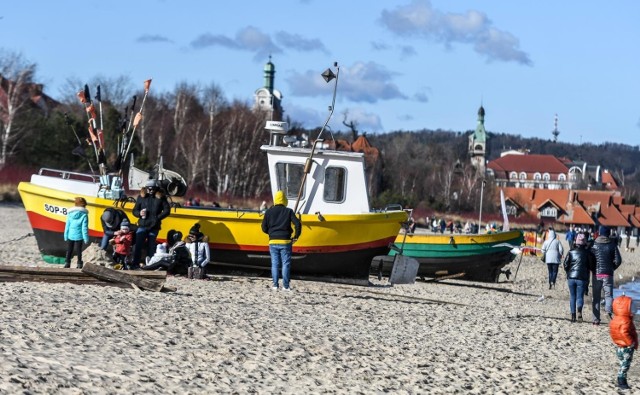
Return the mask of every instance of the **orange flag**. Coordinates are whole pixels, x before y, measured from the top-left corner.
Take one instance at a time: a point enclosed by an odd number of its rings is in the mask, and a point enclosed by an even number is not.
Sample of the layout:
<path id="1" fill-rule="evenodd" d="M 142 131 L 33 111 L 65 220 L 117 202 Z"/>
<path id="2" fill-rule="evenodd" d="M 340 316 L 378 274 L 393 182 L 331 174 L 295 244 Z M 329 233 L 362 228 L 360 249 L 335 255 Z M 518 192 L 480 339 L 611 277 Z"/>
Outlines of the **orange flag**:
<path id="1" fill-rule="evenodd" d="M 150 86 L 152 79 L 147 79 L 149 80 L 144 81 L 144 88 L 145 92 L 148 92 L 150 88 Z"/>
<path id="2" fill-rule="evenodd" d="M 77 95 L 81 102 L 82 103 L 84 104 L 87 101 L 83 90 L 82 90 L 78 92 Z"/>
<path id="3" fill-rule="evenodd" d="M 90 118 L 95 119 L 96 119 L 97 115 L 95 107 L 93 103 L 86 107 L 87 114 L 88 113 Z"/>

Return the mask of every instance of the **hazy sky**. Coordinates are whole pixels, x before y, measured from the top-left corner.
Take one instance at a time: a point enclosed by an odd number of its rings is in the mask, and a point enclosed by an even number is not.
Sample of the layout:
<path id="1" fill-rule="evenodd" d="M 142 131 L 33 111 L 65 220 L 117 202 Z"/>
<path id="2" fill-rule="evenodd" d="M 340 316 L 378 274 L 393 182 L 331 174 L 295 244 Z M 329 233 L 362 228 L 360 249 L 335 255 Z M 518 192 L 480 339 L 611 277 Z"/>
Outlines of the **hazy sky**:
<path id="1" fill-rule="evenodd" d="M 115 78 L 126 74 L 142 88 L 143 80 L 153 78 L 151 95 L 170 91 L 180 82 L 217 84 L 229 100 L 253 101 L 253 92 L 263 86 L 263 67 L 271 55 L 276 68 L 275 87 L 283 93 L 285 114 L 309 128 L 323 125 L 332 96 L 332 86 L 321 79 L 320 73 L 336 61 L 341 65 L 333 130 L 344 129 L 341 123 L 345 110 L 362 132 L 381 133 L 398 130 L 440 129 L 458 131 L 475 130 L 478 108 L 482 102 L 486 111 L 485 127 L 492 132 L 552 138 L 555 114 L 559 114 L 559 141 L 600 143 L 608 141 L 640 145 L 640 1 L 486 1 L 406 0 L 394 1 L 354 0 L 192 1 L 184 0 L 76 2 L 23 0 L 7 2 L 0 10 L 0 48 L 18 52 L 38 65 L 38 80 L 45 84 L 45 92 L 56 99 L 69 77 L 87 81 L 98 74 Z"/>

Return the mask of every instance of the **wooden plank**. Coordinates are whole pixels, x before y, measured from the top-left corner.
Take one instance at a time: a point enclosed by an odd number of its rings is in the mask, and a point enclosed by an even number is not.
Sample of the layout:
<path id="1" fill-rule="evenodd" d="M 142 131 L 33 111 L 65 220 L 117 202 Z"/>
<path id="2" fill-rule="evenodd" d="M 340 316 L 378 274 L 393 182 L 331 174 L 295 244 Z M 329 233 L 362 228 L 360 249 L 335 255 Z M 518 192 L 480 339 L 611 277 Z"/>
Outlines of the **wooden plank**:
<path id="1" fill-rule="evenodd" d="M 161 290 L 166 279 L 150 279 L 137 277 L 133 275 L 128 274 L 128 271 L 122 271 L 110 269 L 108 268 L 90 263 L 86 263 L 81 270 L 84 273 L 103 280 L 118 283 L 129 284 L 129 286 L 135 285 L 141 289 L 159 292 Z"/>
<path id="2" fill-rule="evenodd" d="M 48 276 L 77 277 L 91 277 L 86 274 L 80 269 L 71 268 L 67 269 L 60 267 L 34 266 L 18 266 L 20 265 L 10 266 L 0 265 L 0 276 L 6 275 L 19 274 L 27 275 Z M 129 274 L 133 276 L 154 279 L 166 279 L 166 271 L 149 271 L 135 270 L 133 271 L 125 271 Z"/>

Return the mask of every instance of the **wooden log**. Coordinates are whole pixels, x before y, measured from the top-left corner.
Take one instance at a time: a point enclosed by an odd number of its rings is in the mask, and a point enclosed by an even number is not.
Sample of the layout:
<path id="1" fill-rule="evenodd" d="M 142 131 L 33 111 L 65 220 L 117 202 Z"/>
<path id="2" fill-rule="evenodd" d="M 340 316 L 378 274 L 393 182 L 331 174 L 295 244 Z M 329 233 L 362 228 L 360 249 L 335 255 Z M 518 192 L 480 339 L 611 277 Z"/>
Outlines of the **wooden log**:
<path id="1" fill-rule="evenodd" d="M 85 278 L 89 280 L 95 278 L 86 274 L 80 269 L 67 269 L 60 267 L 38 266 L 10 266 L 0 265 L 0 277 L 9 277 L 17 275 L 41 277 L 50 276 L 64 278 Z M 166 279 L 166 271 L 137 271 L 127 271 L 128 274 L 138 277 L 153 279 Z"/>
<path id="2" fill-rule="evenodd" d="M 120 271 L 111 269 L 90 263 L 86 263 L 82 268 L 82 272 L 91 276 L 104 280 L 117 283 L 128 284 L 130 287 L 134 285 L 141 289 L 153 291 L 157 292 L 161 290 L 166 279 L 166 277 L 161 279 L 151 279 L 138 277 L 134 275 L 129 274 L 128 271 Z"/>

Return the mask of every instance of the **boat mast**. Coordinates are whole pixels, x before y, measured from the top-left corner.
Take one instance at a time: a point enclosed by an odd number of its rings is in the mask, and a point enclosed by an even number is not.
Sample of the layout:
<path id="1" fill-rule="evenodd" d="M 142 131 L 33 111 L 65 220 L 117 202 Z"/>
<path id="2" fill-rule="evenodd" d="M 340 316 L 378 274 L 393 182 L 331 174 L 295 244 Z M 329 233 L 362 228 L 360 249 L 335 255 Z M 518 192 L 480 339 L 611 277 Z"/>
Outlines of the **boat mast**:
<path id="1" fill-rule="evenodd" d="M 333 97 L 331 106 L 329 106 L 329 114 L 315 141 L 311 149 L 310 155 L 305 164 L 303 177 L 301 182 L 296 201 L 293 211 L 297 213 L 299 204 L 306 180 L 308 174 L 311 170 L 313 157 L 317 144 L 323 141 L 322 135 L 334 112 L 338 80 L 340 69 L 337 62 L 333 62 L 336 69 L 336 74 L 329 67 L 321 74 L 324 80 L 328 83 L 335 78 L 333 93 Z"/>

